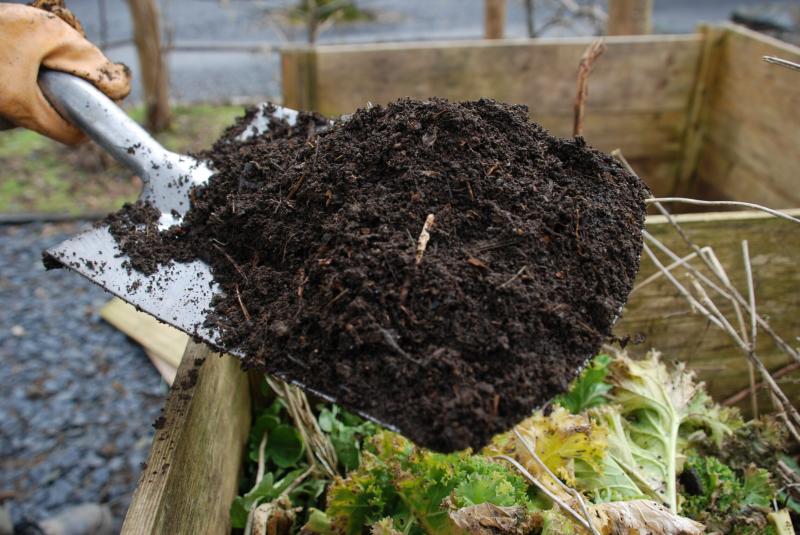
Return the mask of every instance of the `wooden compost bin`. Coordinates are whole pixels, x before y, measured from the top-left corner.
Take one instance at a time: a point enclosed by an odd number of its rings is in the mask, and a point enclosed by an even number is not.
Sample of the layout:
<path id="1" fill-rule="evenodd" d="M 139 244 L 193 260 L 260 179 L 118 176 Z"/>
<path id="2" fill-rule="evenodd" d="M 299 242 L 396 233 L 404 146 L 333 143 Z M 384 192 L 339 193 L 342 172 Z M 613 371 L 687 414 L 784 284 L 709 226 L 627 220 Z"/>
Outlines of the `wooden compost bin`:
<path id="1" fill-rule="evenodd" d="M 590 79 L 585 136 L 591 144 L 608 151 L 619 147 L 657 195 L 676 194 L 711 199 L 733 199 L 760 203 L 799 215 L 800 197 L 800 74 L 762 62 L 762 55 L 774 55 L 800 62 L 800 49 L 736 26 L 721 26 L 682 36 L 611 37 Z M 560 136 L 570 135 L 577 62 L 591 38 L 329 46 L 285 49 L 282 53 L 284 104 L 336 116 L 371 103 L 384 103 L 403 96 L 473 99 L 483 96 L 529 105 L 532 118 Z M 237 490 L 243 447 L 251 421 L 251 381 L 234 358 L 210 356 L 207 347 L 189 342 L 164 410 L 165 424 L 156 431 L 151 452 L 123 526 L 123 534 L 225 533 L 230 531 L 228 510 Z M 793 344 L 800 329 L 800 232 L 792 225 L 759 212 L 686 213 L 676 219 L 699 246 L 712 246 L 737 288 L 745 289 L 740 241 L 749 240 L 759 312 L 783 338 Z M 670 283 L 661 278 L 635 291 L 615 331 L 619 334 L 643 333 L 647 343 L 629 349 L 635 354 L 655 346 L 670 360 L 684 360 L 706 381 L 711 395 L 720 401 L 748 387 L 747 361 L 726 335 L 694 313 Z M 646 229 L 679 254 L 688 254 L 679 237 L 662 216 L 650 216 Z M 762 334 L 758 352 L 770 370 L 786 370 L 791 361 Z M 796 370 L 781 378 L 787 395 L 796 400 L 800 394 Z M 656 268 L 644 257 L 638 282 L 643 282 Z"/>

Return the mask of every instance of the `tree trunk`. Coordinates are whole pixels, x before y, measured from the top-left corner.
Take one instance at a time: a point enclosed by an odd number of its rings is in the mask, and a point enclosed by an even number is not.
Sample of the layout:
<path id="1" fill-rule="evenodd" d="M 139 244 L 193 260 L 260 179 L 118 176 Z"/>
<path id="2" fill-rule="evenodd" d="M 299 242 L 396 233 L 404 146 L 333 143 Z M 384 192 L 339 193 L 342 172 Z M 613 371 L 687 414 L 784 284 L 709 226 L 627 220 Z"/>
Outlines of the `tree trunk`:
<path id="1" fill-rule="evenodd" d="M 608 35 L 627 35 L 648 34 L 652 32 L 652 22 L 653 0 L 609 0 L 608 5 Z"/>
<path id="2" fill-rule="evenodd" d="M 506 14 L 506 0 L 484 0 L 485 4 L 485 39 L 502 39 L 504 36 L 504 30 Z"/>
<path id="3" fill-rule="evenodd" d="M 157 132 L 168 128 L 170 120 L 168 68 L 161 42 L 160 22 L 158 9 L 154 0 L 128 0 L 133 22 L 134 40 L 136 45 L 139 58 L 141 76 L 146 108 L 146 127 L 152 132 Z"/>

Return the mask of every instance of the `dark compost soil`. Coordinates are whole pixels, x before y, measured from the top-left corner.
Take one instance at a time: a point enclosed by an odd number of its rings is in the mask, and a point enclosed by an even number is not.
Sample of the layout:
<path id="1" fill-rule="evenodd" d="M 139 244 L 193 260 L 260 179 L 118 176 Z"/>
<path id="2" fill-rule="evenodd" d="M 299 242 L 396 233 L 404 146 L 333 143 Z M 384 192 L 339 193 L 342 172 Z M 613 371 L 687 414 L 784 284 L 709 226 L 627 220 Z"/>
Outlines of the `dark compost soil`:
<path id="1" fill-rule="evenodd" d="M 148 272 L 164 261 L 205 259 L 224 291 L 208 318 L 221 332 L 221 346 L 245 353 L 244 366 L 278 374 L 336 398 L 341 404 L 390 424 L 418 443 L 441 451 L 482 446 L 496 433 L 505 430 L 560 393 L 605 340 L 632 287 L 639 266 L 647 187 L 608 156 L 588 147 L 581 139 L 559 140 L 528 120 L 528 109 L 487 100 L 458 103 L 435 99 L 425 101 L 405 100 L 356 112 L 350 119 L 320 133 L 323 118 L 303 114 L 296 128 L 275 124 L 272 133 L 244 142 L 234 140 L 248 118 L 231 128 L 206 156 L 217 171 L 206 188 L 194 190 L 192 208 L 181 228 L 160 234 L 152 232 L 156 213 L 133 205 L 109 220 L 134 268 Z M 435 219 L 420 263 L 416 261 L 419 236 L 430 213 Z M 136 231 L 135 223 L 150 221 L 151 232 Z"/>

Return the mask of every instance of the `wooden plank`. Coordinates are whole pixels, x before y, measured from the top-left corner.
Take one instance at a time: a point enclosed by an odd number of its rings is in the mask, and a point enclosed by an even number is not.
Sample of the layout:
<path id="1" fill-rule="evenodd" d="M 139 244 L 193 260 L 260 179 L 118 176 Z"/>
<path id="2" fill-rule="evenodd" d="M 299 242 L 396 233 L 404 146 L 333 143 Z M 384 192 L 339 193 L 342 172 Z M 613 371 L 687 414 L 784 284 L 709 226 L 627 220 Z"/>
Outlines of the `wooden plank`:
<path id="1" fill-rule="evenodd" d="M 528 105 L 532 118 L 557 135 L 571 136 L 576 69 L 582 53 L 593 38 L 404 43 L 323 46 L 314 48 L 292 47 L 282 49 L 284 105 L 313 110 L 332 116 L 351 112 L 370 103 L 385 103 L 406 96 L 424 99 L 434 95 L 456 100 L 466 100 L 484 97 Z M 646 157 L 652 174 L 642 174 L 657 195 L 671 193 L 682 148 L 687 113 L 701 54 L 703 36 L 632 36 L 607 38 L 607 50 L 593 70 L 587 104 L 585 137 L 589 143 L 607 151 L 620 147 L 631 161 Z"/>
<path id="2" fill-rule="evenodd" d="M 703 51 L 695 82 L 685 129 L 678 172 L 675 177 L 675 183 L 669 192 L 670 195 L 688 195 L 692 190 L 692 183 L 705 137 L 710 105 L 711 90 L 718 69 L 721 46 L 721 40 L 726 30 L 717 27 L 701 26 L 698 31 L 704 38 Z"/>
<path id="3" fill-rule="evenodd" d="M 788 222 L 776 219 L 766 214 L 750 211 L 680 215 L 676 217 L 683 228 L 699 246 L 711 246 L 726 269 L 732 283 L 746 296 L 746 284 L 741 253 L 741 240 L 747 239 L 749 243 L 759 313 L 767 317 L 774 330 L 792 345 L 800 330 L 800 269 L 800 232 Z M 724 399 L 748 385 L 747 365 L 744 356 L 727 336 L 699 315 L 693 314 L 685 300 L 664 277 L 634 292 L 615 331 L 620 336 L 640 333 L 646 335 L 644 344 L 629 348 L 637 356 L 652 348 L 660 349 L 668 359 L 684 361 L 699 372 L 700 378 L 707 381 L 710 393 L 717 399 Z M 682 257 L 690 252 L 670 225 L 660 216 L 648 217 L 647 230 Z M 762 330 L 758 339 L 758 353 L 770 369 L 778 369 L 790 361 Z M 800 384 L 792 383 L 800 374 L 794 373 L 784 379 L 788 395 L 796 400 L 800 395 Z M 656 268 L 645 254 L 637 282 L 642 281 L 655 272 Z M 727 317 L 735 320 L 732 305 L 715 300 Z M 663 254 L 659 256 L 665 264 L 670 263 Z M 799 209 L 788 212 L 800 217 Z M 747 409 L 748 400 L 743 400 L 742 408 Z"/>
<path id="4" fill-rule="evenodd" d="M 238 490 L 238 475 L 251 418 L 247 374 L 241 371 L 238 360 L 230 356 L 219 357 L 206 346 L 189 342 L 174 384 L 167 399 L 163 414 L 164 422 L 156 431 L 146 466 L 143 470 L 122 528 L 122 535 L 181 534 L 230 534 L 229 508 Z"/>
<path id="5" fill-rule="evenodd" d="M 177 368 L 173 367 L 170 363 L 164 360 L 152 351 L 145 349 L 145 353 L 166 383 L 171 387 L 177 374 Z"/>
<path id="6" fill-rule="evenodd" d="M 722 198 L 731 198 L 765 204 L 778 208 L 800 205 L 800 191 L 797 171 L 800 166 L 800 95 L 797 72 L 761 61 L 763 55 L 776 55 L 795 62 L 800 61 L 800 48 L 737 26 L 725 26 L 717 70 L 706 113 L 705 134 L 695 178 L 696 190 Z"/>
<path id="7" fill-rule="evenodd" d="M 369 45 L 334 45 L 317 48 L 318 111 L 328 114 L 349 112 L 370 102 L 383 103 L 405 96 L 424 98 L 434 95 L 459 100 L 489 97 L 508 102 L 528 104 L 532 110 L 545 110 L 549 113 L 570 114 L 574 97 L 576 69 L 583 51 L 593 38 L 407 43 L 393 43 Z M 695 35 L 681 36 L 631 36 L 606 38 L 607 50 L 593 71 L 588 104 L 589 109 L 608 111 L 663 111 L 686 110 L 700 55 L 702 38 Z"/>
<path id="8" fill-rule="evenodd" d="M 147 350 L 174 368 L 179 366 L 189 337 L 184 333 L 172 327 L 160 322 L 150 315 L 136 310 L 136 308 L 118 298 L 113 298 L 100 311 L 101 317 L 141 345 Z"/>

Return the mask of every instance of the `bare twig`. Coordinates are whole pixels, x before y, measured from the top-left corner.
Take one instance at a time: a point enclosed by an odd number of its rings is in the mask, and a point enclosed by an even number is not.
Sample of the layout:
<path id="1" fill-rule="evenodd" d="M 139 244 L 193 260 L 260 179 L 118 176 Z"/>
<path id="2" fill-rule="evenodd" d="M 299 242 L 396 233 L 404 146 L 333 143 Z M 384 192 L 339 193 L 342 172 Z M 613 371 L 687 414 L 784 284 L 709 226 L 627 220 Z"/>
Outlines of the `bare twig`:
<path id="1" fill-rule="evenodd" d="M 528 470 L 517 461 L 511 457 L 506 455 L 499 455 L 492 458 L 496 459 L 500 459 L 509 463 L 513 466 L 531 483 L 570 516 L 585 529 L 591 531 L 595 528 L 589 523 L 577 512 L 548 488 L 534 477 Z"/>
<path id="2" fill-rule="evenodd" d="M 762 59 L 768 63 L 777 65 L 791 69 L 796 71 L 800 71 L 800 64 L 784 59 L 773 56 L 763 56 Z"/>
<path id="3" fill-rule="evenodd" d="M 694 267 L 689 262 L 682 265 L 686 270 L 705 284 L 716 291 L 720 295 L 728 299 L 734 299 L 748 311 L 751 311 L 749 305 L 733 285 L 727 289 L 723 289 Z M 779 348 L 796 361 L 800 363 L 800 354 L 779 336 L 762 316 L 756 314 L 756 320 L 758 324 L 773 340 Z M 662 243 L 646 231 L 643 232 L 644 237 L 672 259 L 676 261 L 680 260 L 677 255 L 668 248 Z M 689 241 L 690 247 L 697 247 L 690 241 Z M 707 260 L 703 254 L 702 259 Z"/>
<path id="4" fill-rule="evenodd" d="M 725 399 L 721 404 L 725 406 L 733 405 L 739 402 L 749 395 L 751 387 L 749 386 L 745 388 Z M 777 380 L 784 376 L 800 369 L 800 363 L 792 362 L 772 373 L 773 378 Z M 755 388 L 757 391 L 765 387 L 765 383 L 763 381 L 756 383 Z"/>
<path id="5" fill-rule="evenodd" d="M 754 284 L 750 259 L 748 241 L 743 239 L 742 244 L 742 249 L 748 292 L 751 324 L 750 339 L 750 348 L 754 354 L 756 350 L 757 328 Z M 748 370 L 750 385 L 750 389 L 751 407 L 754 418 L 758 418 L 759 414 L 755 376 L 755 371 L 752 363 L 748 361 Z"/>
<path id="6" fill-rule="evenodd" d="M 690 249 L 696 253 L 716 276 L 718 271 L 705 253 L 688 236 L 670 213 L 658 200 L 650 198 L 654 205 L 663 215 Z M 731 285 L 725 291 L 687 262 L 684 267 L 706 284 L 717 292 L 729 299 L 734 299 L 741 305 L 749 310 L 749 305 L 735 287 Z M 783 340 L 771 327 L 765 319 L 756 314 L 757 323 L 773 340 L 778 347 L 796 361 L 800 363 L 800 353 Z M 625 158 L 620 149 L 615 149 L 611 153 L 632 175 L 638 176 Z M 643 235 L 654 243 L 666 254 L 676 261 L 680 258 L 644 230 Z"/>
<path id="7" fill-rule="evenodd" d="M 677 267 L 683 266 L 691 260 L 697 257 L 697 253 L 692 252 L 688 255 L 674 261 L 666 267 L 666 271 L 671 271 Z M 657 271 L 638 284 L 632 289 L 631 294 L 632 294 L 643 287 L 653 282 L 664 275 L 661 271 Z"/>
<path id="8" fill-rule="evenodd" d="M 514 432 L 516 437 L 521 443 L 534 461 L 564 492 L 572 496 L 579 504 L 590 530 L 593 535 L 601 535 L 594 526 L 585 504 L 583 498 L 578 491 L 568 486 L 559 479 L 539 457 L 535 451 L 535 445 L 531 445 L 519 432 L 515 427 Z"/>
<path id="9" fill-rule="evenodd" d="M 577 90 L 574 105 L 574 116 L 573 135 L 576 136 L 582 135 L 584 125 L 585 103 L 588 96 L 588 80 L 595 62 L 606 49 L 605 43 L 601 38 L 592 42 L 584 52 L 578 67 L 577 86 Z"/>
<path id="10" fill-rule="evenodd" d="M 761 211 L 782 219 L 795 223 L 800 224 L 800 219 L 792 216 L 784 212 L 772 209 L 758 204 L 739 201 L 712 201 L 678 197 L 664 197 L 660 198 L 649 198 L 644 201 L 649 204 L 674 203 L 679 203 L 704 206 L 735 206 L 749 208 Z"/>
<path id="11" fill-rule="evenodd" d="M 528 265 L 524 265 L 509 279 L 505 282 L 499 285 L 498 288 L 503 288 L 507 286 L 522 275 L 522 273 L 526 270 L 527 266 Z"/>
<path id="12" fill-rule="evenodd" d="M 433 227 L 435 220 L 434 214 L 429 214 L 426 218 L 417 242 L 415 265 L 419 266 L 422 261 L 430 236 L 429 230 Z"/>
<path id="13" fill-rule="evenodd" d="M 240 307 L 245 317 L 246 321 L 250 322 L 251 321 L 251 317 L 248 311 L 243 302 L 239 288 L 238 283 L 236 286 L 235 284 L 235 289 L 237 297 L 237 299 L 240 305 Z"/>
<path id="14" fill-rule="evenodd" d="M 701 286 L 696 278 L 692 277 L 693 286 L 700 296 L 700 300 L 696 299 L 663 265 L 648 246 L 644 243 L 644 250 L 659 270 L 663 271 L 666 277 L 687 300 L 694 310 L 702 314 L 712 323 L 728 334 L 752 363 L 770 389 L 786 416 L 784 420 L 792 436 L 800 436 L 795 425 L 800 425 L 800 416 L 782 390 L 777 384 L 761 361 L 735 330 L 709 297 L 705 289 Z"/>
<path id="15" fill-rule="evenodd" d="M 292 418 L 294 425 L 298 430 L 305 445 L 307 459 L 310 465 L 320 474 L 331 479 L 337 475 L 337 468 L 338 462 L 335 450 L 328 436 L 322 432 L 312 411 L 305 394 L 300 388 L 291 385 L 277 378 L 268 375 L 264 377 L 274 392 L 286 402 L 287 410 Z"/>

